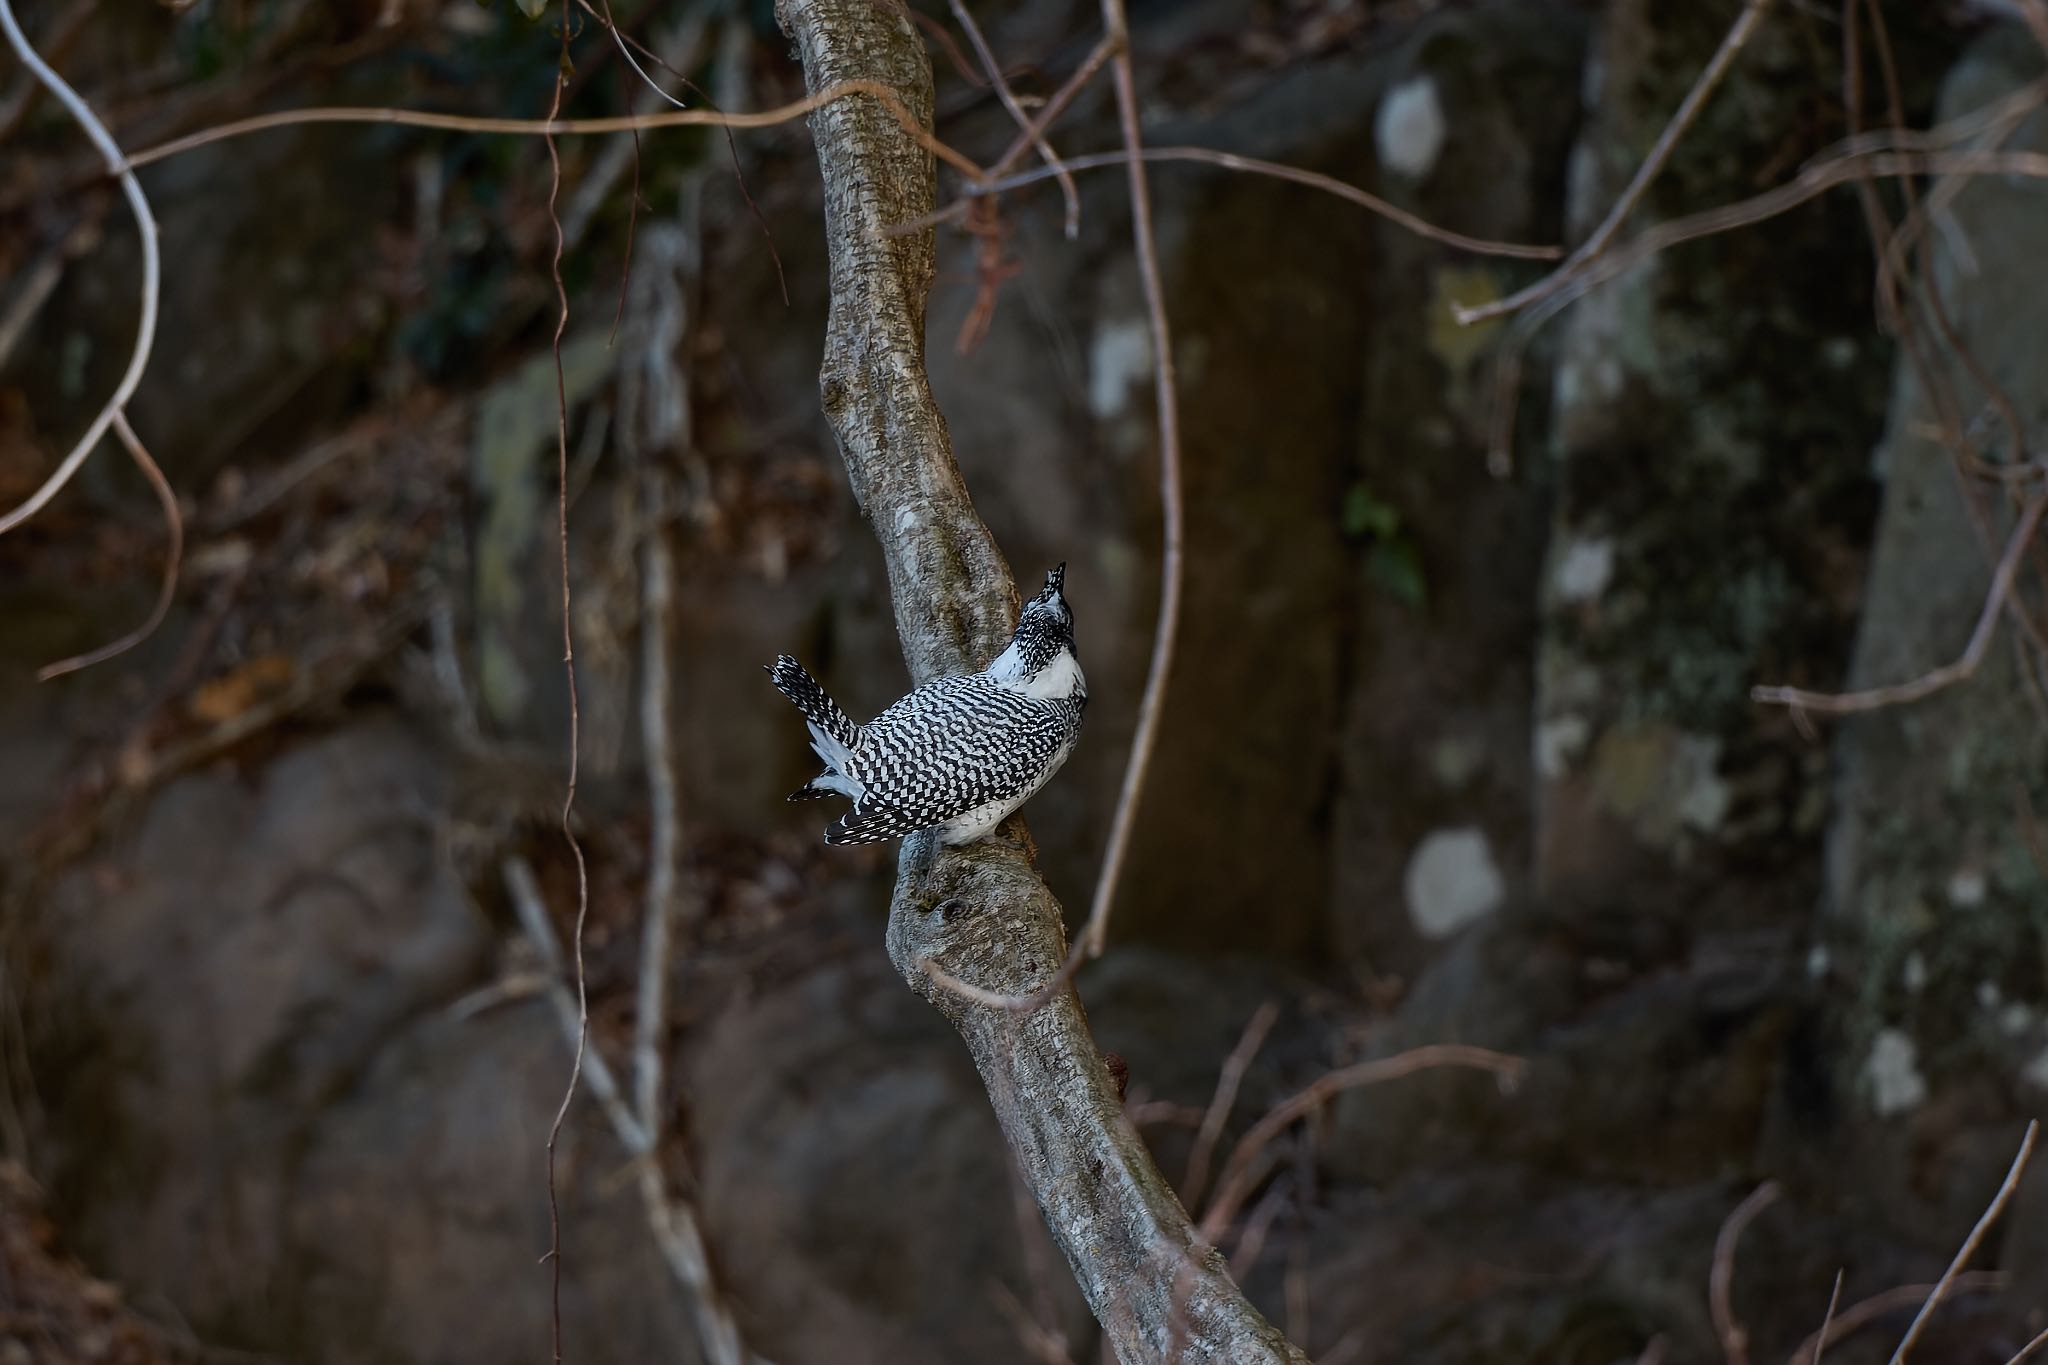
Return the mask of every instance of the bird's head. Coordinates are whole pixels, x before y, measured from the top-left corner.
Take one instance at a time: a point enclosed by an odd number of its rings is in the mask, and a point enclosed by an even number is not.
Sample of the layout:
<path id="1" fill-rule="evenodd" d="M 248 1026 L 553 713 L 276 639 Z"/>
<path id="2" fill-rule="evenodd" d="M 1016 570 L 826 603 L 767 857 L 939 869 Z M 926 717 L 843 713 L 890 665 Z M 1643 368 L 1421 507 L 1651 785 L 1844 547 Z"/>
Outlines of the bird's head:
<path id="1" fill-rule="evenodd" d="M 1074 629 L 1072 612 L 1063 592 L 1065 564 L 1061 564 L 1048 572 L 1043 589 L 1025 604 L 1010 645 L 991 667 L 993 672 L 1018 681 L 1033 679 L 1063 655 L 1071 658 L 1074 648 Z"/>

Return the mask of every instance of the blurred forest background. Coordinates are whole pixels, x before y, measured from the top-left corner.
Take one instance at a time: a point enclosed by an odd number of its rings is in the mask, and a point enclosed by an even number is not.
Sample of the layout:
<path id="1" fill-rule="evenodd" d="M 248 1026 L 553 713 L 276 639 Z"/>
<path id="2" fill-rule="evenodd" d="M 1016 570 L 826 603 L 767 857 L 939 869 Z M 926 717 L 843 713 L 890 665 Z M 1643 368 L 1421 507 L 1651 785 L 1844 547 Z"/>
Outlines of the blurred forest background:
<path id="1" fill-rule="evenodd" d="M 1128 1066 L 1130 1110 L 1169 1176 L 1215 1161 L 1275 1104 L 1346 1064 L 1449 1041 L 1525 1057 L 1520 1084 L 1445 1070 L 1335 1095 L 1262 1146 L 1256 1190 L 1222 1239 L 1253 1299 L 1319 1362 L 1799 1359 L 1844 1271 L 1832 1362 L 1882 1361 L 2002 1180 L 2048 1091 L 2048 543 L 2038 535 L 2048 434 L 2048 181 L 2030 174 L 1841 182 L 1777 216 L 1678 244 L 1530 321 L 1452 318 L 1545 277 L 1554 264 L 1470 252 L 1311 188 L 1190 163 L 1152 168 L 1181 383 L 1189 528 L 1180 650 L 1106 955 L 1078 977 L 1097 1037 Z M 149 615 L 167 550 L 158 500 L 111 436 L 62 496 L 0 541 L 1 1361 L 497 1362 L 541 1358 L 549 1326 L 543 1145 L 570 1067 L 548 946 L 569 936 L 575 873 L 557 828 L 569 719 L 561 664 L 550 160 L 538 137 L 303 124 L 194 147 L 140 172 L 162 226 L 163 321 L 129 417 L 178 497 L 185 544 L 169 616 L 133 651 L 46 682 L 37 669 L 115 638 Z M 561 138 L 565 385 L 593 1047 L 629 1091 L 636 1036 L 665 1058 L 641 1151 L 586 1093 L 562 1136 L 563 1336 L 577 1365 L 699 1359 L 698 1334 L 648 1209 L 691 1208 L 747 1346 L 784 1363 L 1095 1360 L 1095 1328 L 1008 1161 L 960 1039 L 891 972 L 881 942 L 891 858 L 819 844 L 820 810 L 782 802 L 811 769 L 800 726 L 759 665 L 791 651 L 862 717 L 907 685 L 880 560 L 818 408 L 827 279 L 817 163 L 802 124 Z M 1733 0 L 1145 0 L 1130 9 L 1145 136 L 1317 170 L 1471 238 L 1576 244 L 1603 218 L 1739 15 Z M 1078 234 L 1050 181 L 941 230 L 929 369 L 975 500 L 1025 583 L 1064 559 L 1094 704 L 1078 756 L 1027 811 L 1049 885 L 1085 912 L 1143 688 L 1161 564 L 1151 354 L 1120 169 L 1079 172 Z M 560 16 L 471 0 L 35 0 L 20 22 L 130 152 L 254 113 L 333 103 L 537 119 L 555 91 Z M 2039 5 L 1783 0 L 1764 12 L 1619 239 L 1790 183 L 1856 136 L 1923 151 L 2048 151 Z M 27 498 L 114 388 L 134 337 L 139 249 L 124 203 L 74 123 L 13 64 L 0 66 L 0 508 Z M 2048 1174 L 2034 1172 L 1932 1319 L 1912 1358 L 1998 1365 L 2048 1325 Z M 759 0 L 613 0 L 618 27 L 723 109 L 766 109 L 804 93 L 789 43 Z M 1093 0 L 983 0 L 972 8 L 1020 97 L 1056 90 L 1101 33 Z M 937 135 L 988 165 L 1016 132 L 947 6 L 916 0 L 938 75 Z M 592 13 L 575 14 L 566 114 L 665 108 Z M 1752 699 L 1758 684 L 1834 690 L 1907 684 L 1958 658 L 1982 614 L 1993 631 L 1966 678 L 1847 718 Z M 657 877 L 680 909 L 665 1019 L 640 1022 L 642 918 Z M 1098 78 L 1053 131 L 1066 155 L 1118 146 L 1108 82 Z M 1219 1134 L 1197 1138 L 1223 1074 L 1238 1087 Z M 1726 1220 L 1768 1180 L 1739 1244 Z"/>

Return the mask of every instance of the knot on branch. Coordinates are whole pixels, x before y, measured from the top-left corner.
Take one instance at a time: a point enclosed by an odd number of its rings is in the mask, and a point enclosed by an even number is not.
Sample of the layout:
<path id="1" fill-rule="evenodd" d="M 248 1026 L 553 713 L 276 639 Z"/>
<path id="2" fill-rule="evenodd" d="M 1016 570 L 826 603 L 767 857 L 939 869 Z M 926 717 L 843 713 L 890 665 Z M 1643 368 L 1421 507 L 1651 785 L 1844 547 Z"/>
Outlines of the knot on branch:
<path id="1" fill-rule="evenodd" d="M 904 868 L 890 915 L 887 944 L 891 961 L 913 990 L 956 1023 L 973 1009 L 1002 1008 L 975 997 L 1027 998 L 1044 986 L 1060 969 L 1067 950 L 1059 903 L 1043 886 L 1023 849 L 988 840 L 961 848 L 929 849 L 925 836 L 914 836 L 903 851 Z"/>

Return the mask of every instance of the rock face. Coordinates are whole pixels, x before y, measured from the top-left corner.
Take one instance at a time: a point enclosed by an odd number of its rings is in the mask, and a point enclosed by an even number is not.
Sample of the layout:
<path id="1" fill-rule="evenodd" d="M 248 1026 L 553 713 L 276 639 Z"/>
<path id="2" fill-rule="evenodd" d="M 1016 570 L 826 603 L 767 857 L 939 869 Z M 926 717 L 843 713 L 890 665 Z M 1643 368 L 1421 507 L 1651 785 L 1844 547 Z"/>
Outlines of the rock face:
<path id="1" fill-rule="evenodd" d="M 1507 478 L 1487 471 L 1498 328 L 1458 328 L 1449 309 L 1512 292 L 1548 266 L 1457 251 L 1301 187 L 1170 164 L 1153 174 L 1184 389 L 1189 535 L 1182 650 L 1107 959 L 1081 979 L 1102 1044 L 1122 1055 L 1168 1171 L 1182 1171 L 1220 1063 L 1264 1000 L 1290 1002 L 1244 1086 L 1233 1127 L 1342 1061 L 1450 1040 L 1525 1054 L 1520 1090 L 1447 1073 L 1346 1095 L 1278 1152 L 1274 1234 L 1251 1287 L 1319 1359 L 1352 1348 L 1414 1362 L 1633 1360 L 1660 1333 L 1680 1360 L 1714 1353 L 1700 1297 L 1718 1221 L 1764 1173 L 1787 1176 L 1797 1216 L 1757 1226 L 1738 1301 L 1764 1358 L 1810 1331 L 1840 1261 L 1882 1288 L 1929 1274 L 2010 1156 L 2013 1118 L 2048 1089 L 2048 1003 L 2021 791 L 2048 826 L 2048 749 L 2008 636 L 1969 685 L 1841 727 L 1834 755 L 1746 697 L 1754 682 L 1842 683 L 1885 684 L 1959 649 L 2012 509 L 1984 501 L 1981 536 L 1923 430 L 1930 405 L 1874 332 L 1863 228 L 1851 197 L 1667 254 L 1580 301 L 1529 352 Z M 171 1303 L 209 1339 L 309 1361 L 465 1365 L 534 1356 L 548 1333 L 541 1151 L 568 1057 L 543 1000 L 473 998 L 525 970 L 484 868 L 457 868 L 444 837 L 482 808 L 495 837 L 558 800 L 561 703 L 552 542 L 552 366 L 478 359 L 441 441 L 466 513 L 420 531 L 446 554 L 484 733 L 548 756 L 473 776 L 398 666 L 142 798 L 36 903 L 35 1070 L 59 1212 L 100 1270 Z M 811 768 L 801 730 L 756 666 L 794 651 L 862 716 L 902 690 L 885 584 L 815 410 L 822 271 L 809 149 L 765 142 L 747 166 L 781 255 L 771 259 L 737 197 L 706 193 L 703 284 L 676 369 L 694 384 L 696 447 L 675 457 L 683 560 L 680 760 L 693 878 L 710 892 L 675 988 L 673 1174 L 695 1192 L 750 1341 L 784 1364 L 1036 1359 L 1000 1305 L 1014 1297 L 1086 1352 L 1091 1329 L 1031 1210 L 1018 1211 L 1000 1140 L 958 1040 L 890 975 L 880 948 L 883 860 L 853 853 L 720 879 L 722 850 L 815 836 L 816 812 L 780 800 Z M 1216 3 L 1137 7 L 1150 135 L 1319 168 L 1457 231 L 1510 243 L 1576 240 L 1601 216 L 1725 30 L 1734 5 L 1475 3 L 1380 27 L 1379 7 L 1265 8 Z M 1005 201 L 1013 274 L 976 349 L 951 345 L 979 302 L 979 241 L 950 238 L 932 311 L 931 378 L 979 502 L 1022 577 L 1066 559 L 1094 701 L 1082 750 L 1029 812 L 1053 888 L 1078 908 L 1092 883 L 1144 676 L 1158 570 L 1150 352 L 1114 170 L 1083 180 L 1082 235 L 1069 244 L 1051 186 Z M 604 1037 L 626 1018 L 643 817 L 634 727 L 636 506 L 599 458 L 574 516 L 590 825 L 608 839 L 591 950 Z M 580 1105 L 562 1142 L 565 1344 L 579 1362 L 695 1360 L 695 1344 L 609 1131 Z M 1834 57 L 1778 6 L 1639 213 L 1666 219 L 1770 180 L 1839 134 Z M 1963 189 L 1933 240 L 1955 324 L 2041 443 L 2044 349 L 2036 189 L 1987 181 Z M 28 824 L 94 737 L 131 722 L 122 674 L 68 693 L 0 683 L 0 828 Z M 82 645 L 80 595 L 31 561 L 0 614 L 7 667 Z M 591 329 L 568 338 L 572 440 L 601 450 L 618 362 Z M 1975 107 L 2034 73 L 2010 34 L 1984 44 L 1952 78 L 1947 109 Z M 253 366 L 170 371 L 186 414 L 261 405 Z M 996 45 L 1067 67 L 1062 13 L 1026 5 L 988 18 Z M 188 288 L 208 271 L 198 170 L 162 184 Z M 1940 52 L 1899 22 L 1915 115 Z M 1011 133 L 986 98 L 946 129 L 977 148 Z M 300 376 L 313 297 L 278 315 Z M 222 450 L 178 426 L 186 470 L 211 470 Z M 1073 147 L 1110 138 L 1102 104 L 1078 111 Z M 2035 1284 L 2048 1254 L 2018 1237 L 2014 1284 Z M 169 676 L 177 640 L 125 666 Z M 650 203 L 673 169 L 649 140 Z M 199 580 L 227 597 L 217 545 Z M 1884 497 L 1866 601 L 1862 558 Z M 278 535 L 319 522 L 317 496 Z"/>
<path id="2" fill-rule="evenodd" d="M 1837 734 L 1836 817 L 1829 834 L 1827 941 L 1844 967 L 1831 992 L 1840 1023 L 1845 1108 L 1883 1120 L 1868 1126 L 1874 1159 L 1890 1167 L 1912 1146 L 1914 1163 L 1967 1174 L 1913 1191 L 1893 1212 L 1900 1221 L 1959 1215 L 1991 1171 L 2010 1156 L 2012 1119 L 2041 1109 L 2048 1028 L 2043 962 L 2041 833 L 2048 810 L 2048 719 L 2044 719 L 2040 649 L 2006 618 L 1975 676 L 1925 700 L 1842 721 Z M 2013 287 L 2048 231 L 2048 208 L 2029 185 L 1982 177 L 1957 187 L 1930 244 L 1934 279 L 1956 333 L 1986 379 L 2011 400 L 2020 431 L 2007 430 L 1984 387 L 1959 365 L 1944 365 L 1940 402 L 1911 363 L 1900 360 L 1887 432 L 1876 456 L 1886 493 L 1848 686 L 1867 689 L 1909 681 L 1958 656 L 1982 608 L 1992 568 L 2012 531 L 2018 508 L 1990 479 L 1960 477 L 1955 457 L 1935 439 L 1946 410 L 1961 417 L 1983 460 L 2010 460 L 2013 440 L 2035 453 L 2048 436 L 2048 400 L 2039 381 L 2048 360 L 2048 315 L 2037 292 Z M 1950 119 L 1993 102 L 2039 76 L 2040 52 L 2016 27 L 1987 34 L 1951 73 L 1942 92 L 1940 115 Z M 2011 150 L 2048 150 L 2048 117 L 2037 111 L 2002 143 Z M 2022 598 L 2039 610 L 2022 573 Z"/>
<path id="3" fill-rule="evenodd" d="M 1884 352 L 1872 334 L 1868 259 L 1843 245 L 1864 237 L 1853 201 L 1837 196 L 1756 232 L 1721 235 L 1662 254 L 1576 303 L 1560 323 L 1553 446 L 1558 484 L 1542 586 L 1543 626 L 1537 693 L 1538 882 L 1546 899 L 1636 903 L 1642 912 L 1719 925 L 1803 920 L 1817 893 L 1810 856 L 1826 797 L 1824 757 L 1784 720 L 1750 705 L 1748 688 L 1769 677 L 1835 678 L 1853 620 L 1853 571 L 1876 504 L 1865 458 L 1884 409 Z M 1605 214 L 1726 31 L 1728 7 L 1697 6 L 1676 17 L 1651 4 L 1617 3 L 1603 17 L 1571 187 L 1572 237 L 1583 238 Z M 1799 93 L 1836 84 L 1839 74 L 1784 23 L 1764 23 L 1637 213 L 1646 222 L 1726 200 L 1745 168 L 1820 151 L 1819 132 L 1796 133 Z"/>

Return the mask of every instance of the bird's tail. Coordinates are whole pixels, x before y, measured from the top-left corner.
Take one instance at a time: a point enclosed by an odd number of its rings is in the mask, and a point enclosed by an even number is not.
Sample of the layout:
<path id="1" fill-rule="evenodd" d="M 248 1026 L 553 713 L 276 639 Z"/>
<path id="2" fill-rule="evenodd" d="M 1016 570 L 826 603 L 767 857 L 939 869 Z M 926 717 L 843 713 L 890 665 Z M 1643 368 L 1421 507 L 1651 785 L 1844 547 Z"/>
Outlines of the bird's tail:
<path id="1" fill-rule="evenodd" d="M 769 671 L 773 684 L 802 712 L 823 754 L 827 741 L 843 755 L 854 748 L 858 742 L 859 728 L 806 670 L 792 656 L 780 655 Z M 837 767 L 830 754 L 824 754 L 828 762 Z"/>

